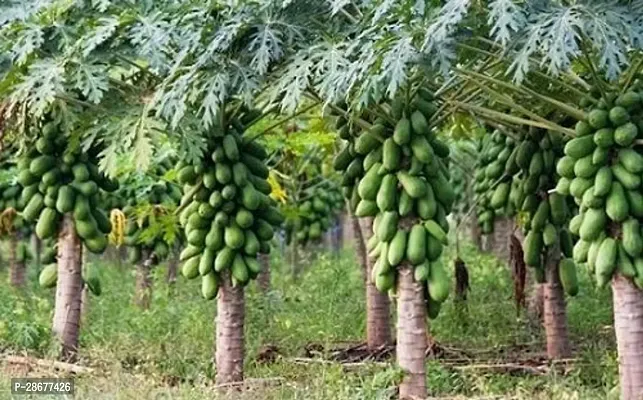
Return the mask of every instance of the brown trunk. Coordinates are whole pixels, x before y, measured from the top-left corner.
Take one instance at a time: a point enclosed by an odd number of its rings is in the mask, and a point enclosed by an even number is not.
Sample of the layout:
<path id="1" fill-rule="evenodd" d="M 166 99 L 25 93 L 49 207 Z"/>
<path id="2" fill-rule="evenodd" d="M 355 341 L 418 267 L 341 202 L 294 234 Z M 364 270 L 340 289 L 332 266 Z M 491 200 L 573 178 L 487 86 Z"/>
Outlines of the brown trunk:
<path id="1" fill-rule="evenodd" d="M 298 242 L 294 237 L 290 245 L 291 267 L 293 278 L 298 278 L 300 272 L 299 259 L 299 253 L 298 255 L 299 246 Z"/>
<path id="2" fill-rule="evenodd" d="M 118 248 L 118 256 L 117 265 L 119 269 L 120 270 L 124 270 L 124 262 L 127 258 L 127 247 L 122 245 Z"/>
<path id="3" fill-rule="evenodd" d="M 258 284 L 260 288 L 263 293 L 267 293 L 270 289 L 271 285 L 270 264 L 270 254 L 258 254 L 258 257 L 260 265 L 260 272 L 257 278 Z"/>
<path id="4" fill-rule="evenodd" d="M 518 236 L 514 233 L 509 237 L 510 244 L 509 248 L 510 248 L 509 264 L 511 268 L 512 278 L 514 286 L 514 298 L 516 306 L 517 315 L 520 315 L 521 310 L 526 308 L 526 294 L 525 290 L 527 270 L 524 260 L 524 253 L 522 248 L 522 244 Z"/>
<path id="5" fill-rule="evenodd" d="M 25 279 L 26 269 L 24 258 L 24 253 L 22 256 L 22 260 L 18 260 L 17 253 L 18 248 L 20 244 L 20 234 L 16 233 L 10 237 L 10 253 L 9 257 L 10 269 L 10 282 L 13 287 L 20 288 L 24 287 L 25 283 Z"/>
<path id="6" fill-rule="evenodd" d="M 369 349 L 373 350 L 392 343 L 390 323 L 390 301 L 388 295 L 377 290 L 374 283 L 371 278 L 371 271 L 376 261 L 376 257 L 369 257 L 365 254 L 365 268 L 367 327 L 367 345 Z M 373 217 L 359 218 L 360 230 L 362 234 L 363 242 L 367 241 L 373 234 L 372 229 Z"/>
<path id="7" fill-rule="evenodd" d="M 222 279 L 222 284 L 219 290 L 217 304 L 216 331 L 216 347 L 215 351 L 216 367 L 216 384 L 223 384 L 242 381 L 244 378 L 243 370 L 244 352 L 244 319 L 245 315 L 244 292 L 243 287 L 232 287 L 229 272 L 224 272 L 221 277 Z"/>
<path id="8" fill-rule="evenodd" d="M 351 215 L 352 224 L 353 238 L 353 242 L 355 247 L 356 255 L 356 260 L 361 269 L 364 282 L 368 282 L 367 261 L 367 254 L 366 241 L 369 239 L 363 234 L 370 234 L 368 237 L 372 236 L 372 228 L 367 228 L 368 232 L 364 232 L 360 224 L 360 218 Z M 372 218 L 369 218 L 368 226 L 372 226 Z"/>
<path id="9" fill-rule="evenodd" d="M 136 267 L 136 283 L 135 304 L 140 308 L 145 310 L 150 308 L 152 289 L 152 278 L 151 274 L 152 258 L 149 251 L 143 249 L 143 256 L 141 262 L 138 263 Z"/>
<path id="10" fill-rule="evenodd" d="M 544 326 L 546 334 L 547 346 L 547 354 L 550 359 L 570 358 L 571 352 L 567 324 L 566 307 L 563 288 L 560 280 L 558 271 L 560 259 L 560 249 L 557 243 L 550 250 L 546 256 L 546 283 L 543 284 L 544 288 Z"/>
<path id="11" fill-rule="evenodd" d="M 481 241 L 482 241 L 482 245 L 481 247 L 482 251 L 487 252 L 491 252 L 494 246 L 494 236 L 492 232 L 491 234 L 487 234 L 483 235 Z"/>
<path id="12" fill-rule="evenodd" d="M 169 257 L 168 266 L 166 278 L 166 282 L 170 285 L 174 285 L 177 279 L 177 275 L 179 260 L 179 255 L 178 250 L 175 245 Z"/>
<path id="13" fill-rule="evenodd" d="M 63 219 L 58 241 L 58 266 L 57 283 L 53 324 L 53 332 L 62 347 L 60 357 L 63 361 L 74 362 L 77 356 L 81 311 L 81 303 L 83 284 L 81 267 L 82 253 L 82 248 L 80 240 L 76 233 L 72 216 L 66 215 Z"/>
<path id="14" fill-rule="evenodd" d="M 540 327 L 544 322 L 544 288 L 545 284 L 543 284 L 536 282 L 534 276 L 533 278 L 534 273 L 530 271 L 529 275 L 531 282 L 531 291 L 529 295 L 528 303 L 527 307 L 528 315 L 530 322 L 535 326 Z"/>
<path id="15" fill-rule="evenodd" d="M 493 236 L 491 246 L 492 246 L 491 250 L 497 258 L 504 261 L 508 261 L 509 257 L 509 240 L 513 226 L 512 220 L 503 216 L 502 218 L 496 218 L 494 231 L 492 235 Z"/>
<path id="16" fill-rule="evenodd" d="M 421 284 L 415 282 L 413 275 L 413 269 L 407 265 L 402 265 L 399 269 L 398 274 L 397 301 L 398 305 L 397 340 L 396 350 L 398 366 L 405 372 L 405 376 L 399 388 L 399 399 L 425 399 L 427 395 L 426 380 L 425 354 L 427 346 L 427 320 L 423 288 Z"/>
<path id="17" fill-rule="evenodd" d="M 619 369 L 621 400 L 638 400 L 643 399 L 643 292 L 633 285 L 630 280 L 620 276 L 615 276 L 612 283 L 615 331 L 619 358 Z"/>

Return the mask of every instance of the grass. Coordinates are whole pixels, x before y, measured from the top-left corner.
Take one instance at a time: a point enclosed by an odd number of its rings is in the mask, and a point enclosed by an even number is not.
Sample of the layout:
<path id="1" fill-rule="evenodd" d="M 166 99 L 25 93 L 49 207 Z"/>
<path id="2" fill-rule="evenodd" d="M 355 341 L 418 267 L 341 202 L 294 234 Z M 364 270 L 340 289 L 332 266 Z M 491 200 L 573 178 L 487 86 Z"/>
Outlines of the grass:
<path id="1" fill-rule="evenodd" d="M 143 312 L 133 306 L 134 274 L 132 269 L 122 269 L 98 259 L 104 295 L 91 298 L 90 312 L 81 332 L 82 364 L 95 368 L 95 373 L 76 377 L 77 399 L 143 399 L 162 398 L 185 399 L 222 398 L 212 389 L 215 302 L 201 300 L 199 282 L 180 279 L 171 291 L 164 282 L 165 266 L 155 269 L 155 287 L 151 309 Z M 331 345 L 341 342 L 362 340 L 365 334 L 365 308 L 361 272 L 353 260 L 353 251 L 348 249 L 336 260 L 324 252 L 306 269 L 297 281 L 293 281 L 287 266 L 278 258 L 273 259 L 273 290 L 265 296 L 253 284 L 249 286 L 246 307 L 246 378 L 283 378 L 282 384 L 262 387 L 256 384 L 246 391 L 226 398 L 253 399 L 387 399 L 395 396 L 395 385 L 401 375 L 394 365 L 366 364 L 360 368 L 347 370 L 337 363 L 299 365 L 288 360 L 301 355 L 308 343 Z M 524 374 L 455 369 L 438 360 L 429 361 L 427 378 L 431 396 L 450 399 L 492 396 L 519 399 L 604 399 L 617 381 L 617 362 L 611 317 L 611 298 L 608 290 L 595 290 L 585 273 L 581 273 L 582 293 L 568 302 L 570 333 L 578 362 L 567 374 L 551 373 L 539 376 Z M 461 256 L 468 265 L 472 289 L 468 301 L 468 313 L 463 314 L 449 299 L 437 320 L 431 322 L 431 334 L 441 346 L 468 354 L 485 351 L 499 360 L 511 360 L 527 351 L 542 351 L 544 347 L 542 331 L 516 315 L 511 295 L 512 285 L 508 268 L 491 257 L 480 254 L 466 247 Z M 53 291 L 37 288 L 37 274 L 31 270 L 29 288 L 20 293 L 4 284 L 0 285 L 0 353 L 25 353 L 37 357 L 53 357 L 56 353 L 49 334 L 52 315 Z M 9 398 L 9 377 L 23 376 L 25 372 L 0 364 L 0 399 Z M 272 363 L 257 362 L 257 356 L 265 345 L 275 345 L 283 357 Z M 1 282 L 8 282 L 5 270 L 0 273 Z M 515 350 L 519 345 L 528 350 Z"/>

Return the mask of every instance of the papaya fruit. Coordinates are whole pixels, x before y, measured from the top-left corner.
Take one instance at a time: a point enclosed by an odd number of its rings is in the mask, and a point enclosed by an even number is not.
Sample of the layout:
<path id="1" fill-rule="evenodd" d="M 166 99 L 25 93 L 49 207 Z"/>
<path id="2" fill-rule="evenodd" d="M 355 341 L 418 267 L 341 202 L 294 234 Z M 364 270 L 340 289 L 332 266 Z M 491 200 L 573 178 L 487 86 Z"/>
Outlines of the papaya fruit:
<path id="1" fill-rule="evenodd" d="M 450 282 L 446 273 L 441 263 L 439 262 L 435 262 L 430 264 L 430 271 L 427 285 L 430 297 L 430 298 L 439 303 L 443 302 L 448 298 Z"/>
<path id="2" fill-rule="evenodd" d="M 400 264 L 404 258 L 407 251 L 407 232 L 403 229 L 398 229 L 390 243 L 387 249 L 387 257 L 389 265 L 396 266 Z M 377 238 L 377 236 L 373 235 L 372 238 Z"/>
<path id="3" fill-rule="evenodd" d="M 397 177 L 393 174 L 387 174 L 382 180 L 381 184 L 377 193 L 376 199 L 377 207 L 382 211 L 392 211 L 395 209 L 397 197 Z"/>
<path id="4" fill-rule="evenodd" d="M 183 263 L 181 270 L 183 276 L 188 279 L 193 279 L 199 276 L 199 267 L 201 256 L 199 255 L 195 255 Z"/>
<path id="5" fill-rule="evenodd" d="M 404 190 L 411 198 L 416 199 L 426 195 L 427 189 L 427 185 L 426 181 L 421 178 L 413 176 L 403 171 L 397 173 L 398 182 L 400 182 Z"/>
<path id="6" fill-rule="evenodd" d="M 629 204 L 625 196 L 625 191 L 619 182 L 613 182 L 611 190 L 606 199 L 605 208 L 608 217 L 615 222 L 623 222 L 629 215 Z"/>
<path id="7" fill-rule="evenodd" d="M 37 236 L 40 240 L 45 240 L 55 235 L 57 231 L 58 219 L 58 214 L 55 209 L 46 207 L 41 210 L 37 223 L 35 231 Z"/>
<path id="8" fill-rule="evenodd" d="M 409 119 L 405 118 L 400 118 L 395 127 L 393 135 L 393 139 L 400 147 L 409 143 L 411 139 L 411 123 Z"/>
<path id="9" fill-rule="evenodd" d="M 202 281 L 201 292 L 204 299 L 209 300 L 213 299 L 217 295 L 219 287 L 219 279 L 217 274 L 212 271 L 202 277 Z"/>
<path id="10" fill-rule="evenodd" d="M 216 272 L 220 272 L 226 269 L 231 267 L 233 261 L 237 253 L 232 249 L 228 247 L 225 247 L 219 251 L 216 256 L 214 266 Z M 198 269 L 197 272 L 198 274 Z"/>
<path id="11" fill-rule="evenodd" d="M 51 288 L 56 286 L 57 280 L 57 273 L 58 265 L 54 263 L 55 264 L 50 264 L 46 266 L 42 270 L 39 275 L 39 286 L 43 288 Z"/>
<path id="12" fill-rule="evenodd" d="M 623 222 L 622 227 L 621 243 L 624 250 L 631 258 L 639 258 L 643 253 L 643 241 L 640 224 L 638 220 L 634 218 L 630 218 Z"/>
<path id="13" fill-rule="evenodd" d="M 605 284 L 604 278 L 610 279 L 616 267 L 618 248 L 616 241 L 612 238 L 608 237 L 601 244 L 598 250 L 596 261 L 596 270 L 597 278 L 602 276 L 601 283 Z"/>
<path id="14" fill-rule="evenodd" d="M 579 289 L 578 280 L 576 270 L 576 266 L 573 260 L 567 258 L 563 258 L 560 262 L 558 271 L 560 280 L 564 290 L 570 296 L 577 296 Z"/>
<path id="15" fill-rule="evenodd" d="M 565 145 L 564 150 L 564 154 L 577 160 L 584 157 L 589 155 L 593 152 L 596 147 L 593 136 L 581 136 L 583 137 L 578 137 L 571 140 Z"/>
<path id="16" fill-rule="evenodd" d="M 408 238 L 406 252 L 406 257 L 410 263 L 414 265 L 418 265 L 425 261 L 426 257 L 426 238 L 427 234 L 426 229 L 423 225 L 417 224 L 412 227 Z"/>

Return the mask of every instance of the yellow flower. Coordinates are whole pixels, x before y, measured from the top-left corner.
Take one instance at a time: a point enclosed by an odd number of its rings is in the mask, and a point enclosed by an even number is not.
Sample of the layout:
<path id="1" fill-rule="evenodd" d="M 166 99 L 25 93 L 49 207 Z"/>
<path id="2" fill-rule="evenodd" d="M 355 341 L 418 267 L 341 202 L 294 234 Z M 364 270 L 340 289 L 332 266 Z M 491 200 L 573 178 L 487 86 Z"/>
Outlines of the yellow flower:
<path id="1" fill-rule="evenodd" d="M 271 189 L 270 197 L 277 201 L 284 203 L 286 202 L 287 196 L 286 192 L 280 185 L 274 172 L 271 171 L 267 180 L 270 185 Z"/>

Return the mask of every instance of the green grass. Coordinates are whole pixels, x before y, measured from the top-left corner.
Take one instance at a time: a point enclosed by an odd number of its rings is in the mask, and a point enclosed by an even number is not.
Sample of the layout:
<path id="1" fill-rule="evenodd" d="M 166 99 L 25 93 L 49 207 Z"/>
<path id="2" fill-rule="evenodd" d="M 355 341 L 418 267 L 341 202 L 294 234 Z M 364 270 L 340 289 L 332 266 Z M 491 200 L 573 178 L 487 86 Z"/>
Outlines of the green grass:
<path id="1" fill-rule="evenodd" d="M 365 335 L 365 308 L 361 272 L 353 260 L 353 251 L 346 249 L 338 261 L 323 253 L 306 269 L 298 281 L 292 281 L 288 266 L 277 258 L 273 259 L 273 291 L 263 296 L 252 283 L 248 290 L 246 309 L 246 378 L 282 378 L 281 384 L 265 385 L 254 384 L 246 391 L 225 398 L 256 399 L 386 399 L 395 396 L 395 386 L 400 376 L 393 364 L 366 364 L 357 368 L 346 369 L 338 363 L 300 365 L 292 362 L 292 358 L 302 356 L 305 346 L 313 342 L 332 347 L 340 342 L 360 341 Z M 134 275 L 132 269 L 119 270 L 115 265 L 97 261 L 104 289 L 103 296 L 91 298 L 90 313 L 81 333 L 82 364 L 94 368 L 95 372 L 77 378 L 78 398 L 96 399 L 103 398 L 133 399 L 148 398 L 196 399 L 221 397 L 212 388 L 215 302 L 200 299 L 200 282 L 179 279 L 172 292 L 164 282 L 164 266 L 155 269 L 155 288 L 151 310 L 143 312 L 133 306 Z M 581 294 L 567 302 L 570 330 L 577 360 L 574 367 L 565 374 L 554 372 L 539 376 L 521 373 L 502 373 L 479 369 L 464 370 L 454 369 L 441 360 L 430 360 L 427 378 L 431 396 L 446 398 L 472 398 L 488 396 L 522 399 L 604 399 L 617 380 L 617 361 L 611 321 L 611 300 L 609 290 L 594 290 L 586 274 L 581 273 Z M 512 285 L 508 268 L 494 259 L 465 247 L 462 257 L 468 265 L 472 289 L 468 301 L 468 313 L 462 314 L 450 300 L 444 305 L 439 318 L 431 323 L 431 332 L 438 343 L 454 354 L 472 358 L 471 362 L 510 361 L 544 351 L 542 332 L 516 315 L 512 297 Z M 29 289 L 22 293 L 0 284 L 0 353 L 24 353 L 37 357 L 51 357 L 56 354 L 49 333 L 52 315 L 53 291 L 37 288 L 37 274 L 31 272 Z M 273 363 L 257 363 L 257 355 L 265 345 L 276 345 L 282 357 Z M 8 398 L 8 378 L 21 375 L 0 363 L 0 398 Z M 1 271 L 0 279 L 7 283 L 7 272 Z"/>

